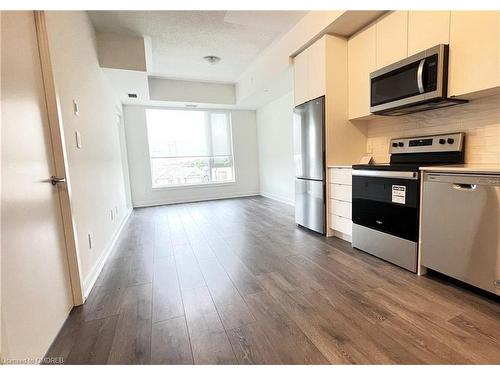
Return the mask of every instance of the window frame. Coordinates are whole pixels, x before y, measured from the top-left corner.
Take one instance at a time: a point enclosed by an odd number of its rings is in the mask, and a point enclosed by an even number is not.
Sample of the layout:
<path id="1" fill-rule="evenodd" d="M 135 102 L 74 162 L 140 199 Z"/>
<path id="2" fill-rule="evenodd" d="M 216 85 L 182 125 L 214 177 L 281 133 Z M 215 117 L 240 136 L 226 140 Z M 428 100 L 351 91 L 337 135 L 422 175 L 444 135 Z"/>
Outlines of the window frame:
<path id="1" fill-rule="evenodd" d="M 143 109 L 145 109 L 147 150 L 150 182 L 150 187 L 153 191 L 168 190 L 177 190 L 197 188 L 204 188 L 235 185 L 237 183 L 236 164 L 236 158 L 234 152 L 234 145 L 232 121 L 232 111 L 224 109 L 200 108 L 165 107 L 148 106 Z M 147 121 L 147 117 L 146 110 L 163 110 L 186 111 L 199 111 L 207 113 L 209 115 L 212 113 L 222 113 L 227 116 L 229 132 L 228 136 L 230 141 L 230 146 L 233 168 L 233 179 L 225 182 L 213 182 L 203 183 L 183 184 L 156 186 L 153 185 L 152 165 L 152 160 L 149 139 L 149 129 Z M 207 156 L 207 158 L 213 158 L 219 156 Z M 177 158 L 185 158 L 181 156 L 182 157 L 171 157 L 172 159 Z"/>

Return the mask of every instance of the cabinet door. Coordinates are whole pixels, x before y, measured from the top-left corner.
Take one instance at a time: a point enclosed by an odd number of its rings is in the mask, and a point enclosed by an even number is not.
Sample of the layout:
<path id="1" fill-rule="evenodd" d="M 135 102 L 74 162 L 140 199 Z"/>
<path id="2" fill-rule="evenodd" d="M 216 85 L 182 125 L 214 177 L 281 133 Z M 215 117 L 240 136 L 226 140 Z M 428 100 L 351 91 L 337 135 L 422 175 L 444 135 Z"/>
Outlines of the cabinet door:
<path id="1" fill-rule="evenodd" d="M 376 26 L 375 24 L 351 38 L 348 42 L 348 97 L 349 119 L 354 119 L 370 115 L 370 80 L 369 76 L 372 71 L 376 70 Z"/>
<path id="2" fill-rule="evenodd" d="M 308 63 L 307 50 L 301 53 L 294 58 L 294 98 L 295 106 L 299 105 L 303 103 L 308 100 Z"/>
<path id="3" fill-rule="evenodd" d="M 450 49 L 449 72 L 449 96 L 457 96 L 480 91 L 500 86 L 500 11 L 452 11 L 450 23 Z"/>
<path id="4" fill-rule="evenodd" d="M 308 65 L 308 99 L 310 100 L 325 95 L 326 91 L 326 37 L 322 37 L 307 49 Z"/>
<path id="5" fill-rule="evenodd" d="M 410 56 L 439 44 L 449 44 L 450 11 L 409 11 L 408 20 L 408 55 Z"/>
<path id="6" fill-rule="evenodd" d="M 408 11 L 395 11 L 382 19 L 376 24 L 377 32 L 377 69 L 391 64 L 407 57 L 408 27 Z"/>

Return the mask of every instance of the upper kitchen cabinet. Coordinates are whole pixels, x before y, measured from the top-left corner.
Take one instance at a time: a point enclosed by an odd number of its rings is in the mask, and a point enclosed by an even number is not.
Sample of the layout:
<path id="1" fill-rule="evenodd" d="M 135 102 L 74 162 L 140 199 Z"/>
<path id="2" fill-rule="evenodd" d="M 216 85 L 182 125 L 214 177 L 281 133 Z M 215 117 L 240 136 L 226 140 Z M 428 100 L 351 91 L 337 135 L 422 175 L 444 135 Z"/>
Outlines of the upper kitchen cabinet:
<path id="1" fill-rule="evenodd" d="M 452 11 L 450 22 L 450 48 L 448 92 L 449 96 L 458 96 L 481 92 L 500 87 L 500 12 L 496 11 Z"/>
<path id="2" fill-rule="evenodd" d="M 348 41 L 348 105 L 349 119 L 361 118 L 370 115 L 370 81 L 369 77 L 371 72 L 376 70 L 376 25 L 373 25 L 357 34 Z"/>
<path id="3" fill-rule="evenodd" d="M 394 11 L 376 23 L 376 30 L 377 34 L 376 41 L 376 68 L 378 69 L 391 64 L 407 57 L 408 55 L 408 11 Z"/>
<path id="4" fill-rule="evenodd" d="M 296 106 L 307 101 L 308 95 L 308 61 L 307 54 L 303 52 L 294 58 L 294 65 L 293 63 L 294 71 L 294 100 Z"/>
<path id="5" fill-rule="evenodd" d="M 307 49 L 308 65 L 308 95 L 309 99 L 313 99 L 325 95 L 326 91 L 326 37 L 323 37 L 316 42 Z"/>
<path id="6" fill-rule="evenodd" d="M 450 11 L 409 11 L 408 16 L 408 56 L 410 56 L 430 48 L 439 44 L 448 44 L 450 37 Z"/>
<path id="7" fill-rule="evenodd" d="M 366 124 L 352 124 L 348 119 L 348 42 L 345 38 L 331 35 L 325 35 L 294 58 L 294 68 L 295 106 L 325 95 L 325 157 L 328 165 L 350 165 L 358 160 L 364 154 L 366 147 Z M 366 46 L 361 45 L 358 52 L 361 62 L 366 58 L 361 54 Z M 367 82 L 371 67 L 365 67 L 364 70 Z M 364 90 L 368 90 L 367 83 L 364 83 Z M 365 101 L 368 97 L 368 93 L 365 93 Z M 371 62 L 375 63 L 374 56 Z"/>
<path id="8" fill-rule="evenodd" d="M 298 105 L 321 96 L 325 95 L 326 89 L 326 37 L 323 37 L 294 57 L 294 97 L 295 105 Z"/>

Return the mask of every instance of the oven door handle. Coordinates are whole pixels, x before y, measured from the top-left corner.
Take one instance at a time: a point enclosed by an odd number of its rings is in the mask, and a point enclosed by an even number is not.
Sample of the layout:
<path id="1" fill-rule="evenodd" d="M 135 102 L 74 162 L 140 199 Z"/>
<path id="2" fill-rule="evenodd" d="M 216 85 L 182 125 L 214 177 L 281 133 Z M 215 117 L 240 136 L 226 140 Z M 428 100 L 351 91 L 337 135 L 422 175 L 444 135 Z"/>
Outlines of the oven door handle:
<path id="1" fill-rule="evenodd" d="M 353 170 L 352 173 L 353 176 L 375 177 L 386 178 L 404 179 L 415 180 L 419 179 L 418 172 L 400 171 L 395 171 L 373 170 Z"/>

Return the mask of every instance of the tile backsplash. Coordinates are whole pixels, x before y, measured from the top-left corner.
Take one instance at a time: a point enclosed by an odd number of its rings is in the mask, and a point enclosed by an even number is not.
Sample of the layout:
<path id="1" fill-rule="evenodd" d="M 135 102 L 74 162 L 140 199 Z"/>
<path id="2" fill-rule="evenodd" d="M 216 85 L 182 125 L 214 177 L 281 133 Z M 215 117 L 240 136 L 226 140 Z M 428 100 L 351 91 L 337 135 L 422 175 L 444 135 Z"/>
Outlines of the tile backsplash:
<path id="1" fill-rule="evenodd" d="M 476 99 L 465 104 L 449 108 L 428 111 L 399 117 L 377 117 L 368 121 L 367 132 L 368 137 L 367 148 L 376 163 L 389 162 L 389 146 L 391 138 L 398 137 L 438 134 L 453 132 L 466 132 L 466 142 L 465 159 L 466 163 L 483 164 L 500 163 L 500 94 L 486 98 Z"/>

